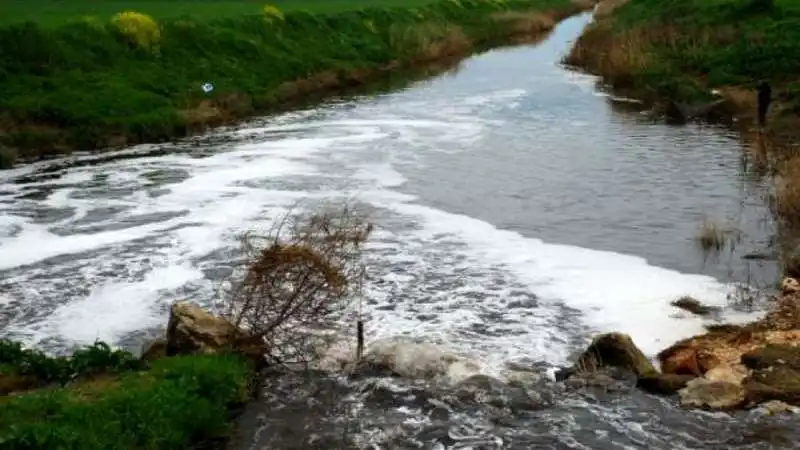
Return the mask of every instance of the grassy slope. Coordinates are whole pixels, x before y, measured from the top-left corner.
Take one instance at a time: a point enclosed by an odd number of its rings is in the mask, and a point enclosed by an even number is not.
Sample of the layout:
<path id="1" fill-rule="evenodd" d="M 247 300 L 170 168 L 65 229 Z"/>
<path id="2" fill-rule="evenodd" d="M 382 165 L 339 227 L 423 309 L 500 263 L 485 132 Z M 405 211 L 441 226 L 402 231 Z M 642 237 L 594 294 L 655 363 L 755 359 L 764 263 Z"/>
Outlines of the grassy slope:
<path id="1" fill-rule="evenodd" d="M 155 361 L 150 368 L 127 352 L 113 351 L 101 343 L 78 351 L 70 357 L 53 358 L 32 350 L 24 350 L 16 343 L 0 340 L 0 388 L 7 388 L 9 380 L 26 379 L 27 386 L 16 385 L 16 389 L 39 388 L 9 397 L 0 397 L 0 448 L 12 450 L 87 450 L 126 449 L 178 450 L 227 436 L 230 409 L 247 399 L 253 374 L 247 363 L 233 356 L 190 356 L 172 357 Z"/>
<path id="2" fill-rule="evenodd" d="M 159 20 L 161 38 L 157 50 L 133 48 L 105 21 L 79 19 L 53 28 L 31 23 L 0 27 L 0 144 L 15 149 L 25 157 L 65 152 L 70 149 L 92 149 L 117 144 L 164 140 L 255 111 L 267 109 L 303 95 L 349 84 L 358 84 L 381 70 L 464 53 L 471 47 L 507 40 L 511 34 L 541 32 L 524 15 L 510 20 L 492 20 L 492 15 L 506 10 L 565 12 L 577 9 L 569 0 L 449 0 L 417 7 L 373 8 L 318 15 L 305 12 L 286 12 L 285 20 L 269 19 L 256 7 L 252 15 L 206 19 L 184 18 Z M 208 80 L 217 88 L 208 96 L 199 87 Z M 143 5 L 162 5 L 169 2 L 139 1 Z M 239 9 L 244 1 L 230 1 Z M 170 12 L 177 14 L 178 8 L 170 6 Z"/>
<path id="3" fill-rule="evenodd" d="M 759 79 L 769 80 L 777 88 L 775 93 L 787 106 L 786 112 L 795 113 L 800 112 L 800 8 L 800 0 L 775 0 L 773 9 L 761 8 L 751 0 L 714 0 L 692 1 L 668 0 L 633 0 L 615 11 L 611 19 L 589 31 L 581 39 L 570 60 L 604 76 L 609 81 L 619 87 L 634 89 L 645 95 L 667 96 L 677 100 L 690 101 L 709 99 L 709 88 L 727 86 L 751 89 Z"/>
<path id="4" fill-rule="evenodd" d="M 250 0 L 136 0 L 132 1 L 116 0 L 4 0 L 0 5 L 0 25 L 29 21 L 48 26 L 57 26 L 65 24 L 72 20 L 87 16 L 107 18 L 123 10 L 134 10 L 148 14 L 159 20 L 187 16 L 206 19 L 214 19 L 256 14 L 268 3 L 276 6 L 285 12 L 296 11 L 307 11 L 315 13 L 331 13 L 373 6 L 389 7 L 398 6 L 412 7 L 431 3 L 435 0 L 381 0 L 377 2 L 373 0 L 280 0 L 272 1 Z"/>

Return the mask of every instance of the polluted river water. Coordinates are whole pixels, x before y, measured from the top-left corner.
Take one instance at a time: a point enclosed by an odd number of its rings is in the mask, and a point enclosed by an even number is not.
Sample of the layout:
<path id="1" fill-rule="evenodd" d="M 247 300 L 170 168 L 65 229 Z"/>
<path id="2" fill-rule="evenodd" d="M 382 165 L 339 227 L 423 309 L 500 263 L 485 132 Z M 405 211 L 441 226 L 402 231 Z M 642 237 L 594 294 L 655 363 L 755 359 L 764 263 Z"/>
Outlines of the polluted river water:
<path id="1" fill-rule="evenodd" d="M 683 411 L 672 400 L 650 397 L 623 386 L 602 392 L 574 391 L 533 375 L 524 383 L 508 384 L 510 373 L 537 373 L 565 363 L 595 332 L 627 332 L 648 356 L 716 321 L 746 321 L 754 312 L 731 307 L 734 283 L 776 275 L 775 261 L 743 259 L 742 254 L 762 251 L 769 243 L 768 185 L 741 172 L 742 144 L 731 130 L 709 125 L 668 126 L 620 104 L 596 87 L 596 78 L 563 68 L 558 62 L 591 18 L 583 14 L 563 21 L 542 44 L 489 51 L 462 62 L 456 70 L 392 92 L 343 98 L 314 107 L 256 120 L 171 144 L 140 146 L 97 164 L 65 164 L 59 170 L 41 170 L 52 161 L 0 172 L 0 322 L 3 334 L 56 353 L 100 339 L 135 350 L 164 326 L 171 302 L 189 299 L 211 308 L 221 284 L 238 259 L 238 238 L 244 230 L 266 228 L 287 209 L 323 201 L 353 200 L 369 209 L 377 228 L 368 248 L 369 279 L 365 288 L 363 309 L 368 340 L 408 364 L 432 364 L 452 381 L 369 378 L 351 380 L 324 373 L 268 378 L 263 399 L 250 407 L 242 420 L 240 448 L 721 448 L 786 448 L 758 437 L 767 429 L 778 438 L 797 434 L 780 419 Z M 694 239 L 707 214 L 734 223 L 742 236 L 730 257 L 703 258 Z M 685 294 L 722 309 L 721 315 L 700 319 L 669 304 Z M 484 384 L 502 400 L 474 396 L 465 381 Z M 470 363 L 457 369 L 443 362 L 450 352 Z"/>

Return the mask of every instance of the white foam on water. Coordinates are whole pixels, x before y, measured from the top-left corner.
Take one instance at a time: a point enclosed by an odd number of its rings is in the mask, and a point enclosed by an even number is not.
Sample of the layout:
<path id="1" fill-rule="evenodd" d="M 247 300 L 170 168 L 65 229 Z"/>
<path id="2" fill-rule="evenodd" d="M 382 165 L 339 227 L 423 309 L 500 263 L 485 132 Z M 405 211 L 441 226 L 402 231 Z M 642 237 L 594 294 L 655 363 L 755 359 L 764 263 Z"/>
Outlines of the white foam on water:
<path id="1" fill-rule="evenodd" d="M 191 281 L 200 279 L 204 276 L 198 269 L 184 265 L 173 265 L 165 267 L 156 268 L 146 274 L 143 280 L 134 282 L 110 282 L 93 287 L 87 297 L 68 303 L 60 307 L 48 318 L 34 327 L 35 333 L 33 340 L 50 336 L 56 336 L 78 344 L 90 344 L 97 339 L 108 342 L 115 342 L 131 331 L 162 325 L 162 320 L 157 308 L 162 290 L 177 289 Z"/>
<path id="2" fill-rule="evenodd" d="M 526 89 L 491 90 L 464 96 L 454 105 L 448 97 L 427 101 L 399 94 L 359 103 L 356 108 L 329 112 L 315 122 L 311 113 L 284 116 L 251 129 L 228 132 L 231 136 L 267 139 L 263 142 L 236 143 L 209 157 L 193 159 L 185 155 L 122 161 L 80 170 L 72 181 L 90 179 L 93 174 L 112 174 L 113 183 L 150 186 L 141 173 L 162 167 L 188 171 L 190 178 L 167 185 L 164 195 L 150 197 L 138 192 L 111 200 L 77 200 L 70 195 L 79 189 L 64 181 L 40 182 L 48 186 L 63 186 L 42 203 L 51 207 L 76 207 L 78 218 L 97 205 L 124 205 L 127 209 L 114 217 L 115 221 L 143 214 L 183 212 L 182 216 L 117 230 L 65 236 L 56 235 L 46 226 L 23 222 L 19 235 L 0 238 L 0 271 L 35 264 L 48 258 L 112 248 L 100 257 L 143 269 L 133 275 L 117 278 L 107 275 L 78 276 L 70 282 L 93 282 L 88 295 L 76 296 L 39 322 L 23 324 L 34 331 L 36 339 L 57 336 L 77 342 L 90 342 L 97 338 L 115 341 L 127 333 L 165 323 L 161 305 L 181 298 L 172 291 L 203 278 L 195 260 L 235 246 L 240 232 L 265 225 L 299 200 L 353 197 L 377 207 L 382 221 L 369 248 L 374 272 L 366 290 L 369 300 L 367 330 L 371 340 L 410 335 L 464 357 L 469 363 L 449 365 L 441 371 L 457 378 L 467 376 L 477 364 L 483 372 L 499 373 L 508 359 L 531 358 L 563 363 L 568 354 L 571 334 L 586 332 L 584 325 L 596 331 L 627 331 L 649 355 L 677 339 L 702 331 L 702 319 L 677 316 L 668 302 L 688 294 L 709 305 L 723 305 L 729 289 L 712 278 L 680 273 L 651 265 L 643 258 L 549 243 L 498 228 L 490 223 L 423 205 L 424 200 L 400 191 L 408 183 L 399 166 L 424 165 L 431 155 L 466 152 L 501 120 L 479 117 L 488 104 L 505 105 L 527 94 Z M 442 361 L 437 357 L 404 348 L 395 352 L 400 361 Z M 319 177 L 308 186 L 281 188 L 279 181 L 298 182 Z M 580 311 L 580 320 L 563 314 L 564 306 Z M 142 246 L 116 251 L 134 240 L 146 241 Z M 580 86 L 592 79 L 575 75 Z M 299 133 L 275 139 L 276 134 L 295 131 Z M 83 261 L 97 267 L 104 261 Z"/>
<path id="3" fill-rule="evenodd" d="M 615 253 L 547 243 L 537 239 L 527 238 L 515 232 L 501 230 L 488 223 L 462 215 L 452 214 L 424 206 L 405 203 L 393 203 L 385 206 L 401 213 L 416 216 L 425 224 L 418 233 L 422 239 L 434 239 L 438 235 L 452 235 L 466 243 L 471 258 L 501 265 L 524 283 L 543 300 L 557 302 L 581 310 L 586 324 L 598 331 L 618 331 L 630 334 L 645 353 L 652 355 L 679 339 L 703 332 L 706 321 L 695 316 L 678 318 L 673 316 L 677 311 L 669 302 L 687 294 L 709 305 L 724 306 L 733 288 L 707 276 L 683 274 L 675 271 L 650 265 L 643 258 Z M 725 318 L 740 321 L 750 317 L 739 315 L 730 315 Z M 541 343 L 541 350 L 546 349 L 548 343 Z M 547 354 L 535 355 L 547 359 Z"/>

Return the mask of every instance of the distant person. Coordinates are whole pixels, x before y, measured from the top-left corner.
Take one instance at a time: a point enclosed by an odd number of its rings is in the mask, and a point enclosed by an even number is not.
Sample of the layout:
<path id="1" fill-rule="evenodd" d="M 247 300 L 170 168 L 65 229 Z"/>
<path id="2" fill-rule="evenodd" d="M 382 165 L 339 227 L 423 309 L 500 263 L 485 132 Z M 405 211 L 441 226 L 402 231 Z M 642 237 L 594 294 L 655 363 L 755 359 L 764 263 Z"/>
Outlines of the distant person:
<path id="1" fill-rule="evenodd" d="M 767 113 L 772 100 L 772 93 L 770 85 L 765 81 L 761 81 L 758 86 L 758 121 L 759 127 L 763 128 L 766 124 Z"/>

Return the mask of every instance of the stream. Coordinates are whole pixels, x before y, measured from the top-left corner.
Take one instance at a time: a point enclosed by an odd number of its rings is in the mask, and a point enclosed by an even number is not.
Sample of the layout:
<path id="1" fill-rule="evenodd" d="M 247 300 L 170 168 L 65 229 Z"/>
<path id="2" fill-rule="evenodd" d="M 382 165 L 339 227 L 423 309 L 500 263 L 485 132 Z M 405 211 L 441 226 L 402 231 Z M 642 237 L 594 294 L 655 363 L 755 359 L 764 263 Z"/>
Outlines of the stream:
<path id="1" fill-rule="evenodd" d="M 0 172 L 0 332 L 57 353 L 100 339 L 137 351 L 143 342 L 163 330 L 171 302 L 190 299 L 210 308 L 239 255 L 237 238 L 245 230 L 266 228 L 285 211 L 322 201 L 354 200 L 370 209 L 377 228 L 368 250 L 369 275 L 364 310 L 368 341 L 423 342 L 473 361 L 481 374 L 451 384 L 398 378 L 368 377 L 355 380 L 322 373 L 267 378 L 264 397 L 243 415 L 240 448 L 496 448 L 591 449 L 790 448 L 800 434 L 783 419 L 683 411 L 670 399 L 655 398 L 622 385 L 611 388 L 570 390 L 538 375 L 566 362 L 598 331 L 627 332 L 648 356 L 716 321 L 746 321 L 759 311 L 738 300 L 740 283 L 761 287 L 776 281 L 776 261 L 745 256 L 768 252 L 773 229 L 765 200 L 770 184 L 743 171 L 743 145 L 732 130 L 707 124 L 670 126 L 646 116 L 630 100 L 613 98 L 596 87 L 596 78 L 566 69 L 558 63 L 591 18 L 585 14 L 565 20 L 539 45 L 497 49 L 463 61 L 456 70 L 390 92 L 339 98 L 318 106 L 265 118 L 169 144 L 137 146 L 95 164 L 79 154 L 54 170 L 52 161 Z M 695 240 L 705 216 L 737 229 L 736 244 L 713 256 L 700 251 Z M 686 294 L 723 309 L 720 315 L 702 319 L 669 305 Z M 537 374 L 521 384 L 508 384 L 508 372 Z"/>

